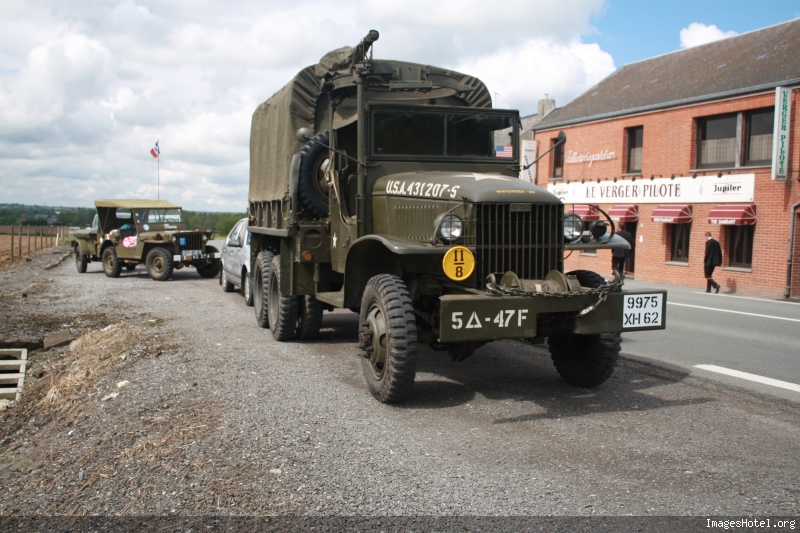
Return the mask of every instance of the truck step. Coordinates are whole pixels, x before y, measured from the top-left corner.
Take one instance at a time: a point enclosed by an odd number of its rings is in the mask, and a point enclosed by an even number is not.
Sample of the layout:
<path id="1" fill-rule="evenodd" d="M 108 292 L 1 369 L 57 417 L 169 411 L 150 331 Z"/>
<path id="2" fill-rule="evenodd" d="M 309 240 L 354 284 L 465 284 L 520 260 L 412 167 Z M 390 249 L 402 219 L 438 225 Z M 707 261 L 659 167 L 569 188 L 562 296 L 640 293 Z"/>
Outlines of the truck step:
<path id="1" fill-rule="evenodd" d="M 344 290 L 336 292 L 332 292 L 318 293 L 315 295 L 316 299 L 324 303 L 340 308 L 344 307 Z"/>

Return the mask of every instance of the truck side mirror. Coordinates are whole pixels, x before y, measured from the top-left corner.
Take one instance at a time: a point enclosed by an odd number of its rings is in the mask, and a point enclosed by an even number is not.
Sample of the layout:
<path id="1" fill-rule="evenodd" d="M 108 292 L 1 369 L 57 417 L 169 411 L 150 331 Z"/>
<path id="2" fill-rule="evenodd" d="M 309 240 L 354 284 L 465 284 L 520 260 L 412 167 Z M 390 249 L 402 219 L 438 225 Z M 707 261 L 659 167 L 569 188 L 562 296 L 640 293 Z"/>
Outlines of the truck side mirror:
<path id="1" fill-rule="evenodd" d="M 313 135 L 309 128 L 300 128 L 296 133 L 296 138 L 299 142 L 303 143 L 307 143 L 311 139 Z"/>

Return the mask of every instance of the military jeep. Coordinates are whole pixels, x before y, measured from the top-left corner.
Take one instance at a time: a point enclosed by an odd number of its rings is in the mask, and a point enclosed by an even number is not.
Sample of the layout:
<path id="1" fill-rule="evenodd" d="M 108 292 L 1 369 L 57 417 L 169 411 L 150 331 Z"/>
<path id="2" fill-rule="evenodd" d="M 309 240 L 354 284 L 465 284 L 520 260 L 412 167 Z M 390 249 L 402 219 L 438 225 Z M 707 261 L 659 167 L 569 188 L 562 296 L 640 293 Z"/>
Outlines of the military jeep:
<path id="1" fill-rule="evenodd" d="M 75 232 L 74 254 L 78 273 L 86 273 L 89 262 L 102 261 L 104 271 L 107 277 L 119 277 L 123 267 L 130 272 L 143 262 L 150 277 L 158 281 L 164 281 L 170 278 L 174 270 L 189 266 L 195 267 L 202 278 L 213 278 L 220 273 L 220 252 L 206 242 L 212 238 L 212 232 L 187 229 L 180 207 L 167 201 L 157 200 L 96 200 L 95 205 L 97 210 L 92 227 Z"/>

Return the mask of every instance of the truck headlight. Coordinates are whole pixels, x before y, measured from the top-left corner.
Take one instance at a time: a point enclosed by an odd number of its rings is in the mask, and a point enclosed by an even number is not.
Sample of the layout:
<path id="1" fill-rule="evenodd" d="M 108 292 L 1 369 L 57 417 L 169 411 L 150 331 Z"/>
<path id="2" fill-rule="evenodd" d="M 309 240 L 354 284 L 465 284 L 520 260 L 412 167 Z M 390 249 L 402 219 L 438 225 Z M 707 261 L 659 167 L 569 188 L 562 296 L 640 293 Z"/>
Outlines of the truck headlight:
<path id="1" fill-rule="evenodd" d="M 567 213 L 564 217 L 564 238 L 567 242 L 571 242 L 579 238 L 583 232 L 583 221 L 580 216 L 574 213 Z"/>
<path id="2" fill-rule="evenodd" d="M 442 238 L 449 241 L 453 241 L 459 238 L 463 235 L 464 227 L 464 221 L 457 215 L 450 213 L 443 217 L 439 225 L 439 232 Z"/>

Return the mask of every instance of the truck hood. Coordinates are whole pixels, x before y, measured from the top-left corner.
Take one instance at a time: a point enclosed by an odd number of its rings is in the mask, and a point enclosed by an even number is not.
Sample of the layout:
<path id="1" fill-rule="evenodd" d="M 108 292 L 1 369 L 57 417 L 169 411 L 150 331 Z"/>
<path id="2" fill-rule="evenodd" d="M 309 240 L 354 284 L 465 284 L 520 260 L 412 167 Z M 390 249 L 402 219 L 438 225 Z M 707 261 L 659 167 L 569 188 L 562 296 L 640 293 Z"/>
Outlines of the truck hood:
<path id="1" fill-rule="evenodd" d="M 429 199 L 440 199 L 444 200 L 463 199 L 477 203 L 508 203 L 515 202 L 552 204 L 561 202 L 559 198 L 540 187 L 520 179 L 496 174 L 440 171 L 429 172 L 407 172 L 385 176 L 377 180 L 373 188 L 373 196 L 398 196 Z"/>

